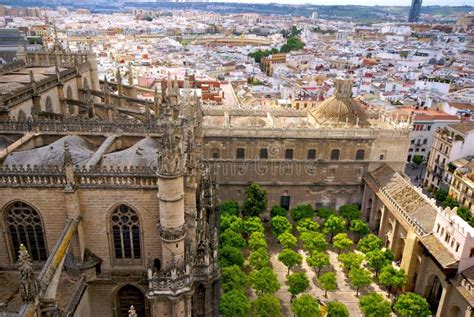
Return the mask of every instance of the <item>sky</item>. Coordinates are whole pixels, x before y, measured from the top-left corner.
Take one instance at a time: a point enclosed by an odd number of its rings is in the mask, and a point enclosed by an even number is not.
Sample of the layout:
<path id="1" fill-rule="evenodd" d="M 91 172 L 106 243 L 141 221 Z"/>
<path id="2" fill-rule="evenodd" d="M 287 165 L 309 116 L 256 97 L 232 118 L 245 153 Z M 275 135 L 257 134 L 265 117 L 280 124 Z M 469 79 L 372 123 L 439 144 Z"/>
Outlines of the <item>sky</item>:
<path id="1" fill-rule="evenodd" d="M 259 3 L 277 3 L 300 4 L 304 4 L 306 3 L 318 5 L 382 5 L 411 6 L 411 0 L 400 0 L 396 1 L 390 0 L 226 0 L 232 2 Z M 474 0 L 423 0 L 423 5 L 446 5 L 450 6 L 469 5 L 474 6 Z"/>

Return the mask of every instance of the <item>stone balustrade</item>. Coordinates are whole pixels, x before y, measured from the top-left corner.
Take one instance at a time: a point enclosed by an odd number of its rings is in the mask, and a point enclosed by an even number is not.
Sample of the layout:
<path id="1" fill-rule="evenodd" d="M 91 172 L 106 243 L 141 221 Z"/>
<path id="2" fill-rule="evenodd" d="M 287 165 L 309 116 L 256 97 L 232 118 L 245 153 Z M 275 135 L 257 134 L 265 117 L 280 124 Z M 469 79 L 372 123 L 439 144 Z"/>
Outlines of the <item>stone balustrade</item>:
<path id="1" fill-rule="evenodd" d="M 73 133 L 97 133 L 101 134 L 114 133 L 119 133 L 123 134 L 132 133 L 137 133 L 141 134 L 146 133 L 162 134 L 162 127 L 154 122 L 142 123 L 144 122 L 132 121 L 110 122 L 84 119 L 76 117 L 72 117 L 70 118 L 64 118 L 56 120 L 27 120 L 23 121 L 17 120 L 0 121 L 0 132 L 5 133 L 12 133 L 41 132 L 64 133 L 70 134 Z"/>
<path id="2" fill-rule="evenodd" d="M 69 185 L 75 185 L 80 188 L 105 188 L 109 187 L 114 188 L 120 187 L 125 188 L 146 188 L 155 189 L 158 187 L 157 182 L 156 170 L 148 167 L 126 167 L 122 168 L 118 167 L 96 167 L 89 169 L 82 167 L 74 167 L 74 184 L 68 184 L 66 177 L 66 172 L 62 166 L 14 166 L 0 167 L 0 187 L 56 187 L 63 188 Z"/>
<path id="3" fill-rule="evenodd" d="M 149 296 L 166 294 L 167 295 L 178 295 L 186 292 L 192 289 L 192 286 L 194 282 L 192 270 L 188 265 L 185 269 L 179 270 L 175 268 L 171 270 L 163 272 L 155 273 L 151 274 L 150 269 L 148 273 L 149 291 Z"/>

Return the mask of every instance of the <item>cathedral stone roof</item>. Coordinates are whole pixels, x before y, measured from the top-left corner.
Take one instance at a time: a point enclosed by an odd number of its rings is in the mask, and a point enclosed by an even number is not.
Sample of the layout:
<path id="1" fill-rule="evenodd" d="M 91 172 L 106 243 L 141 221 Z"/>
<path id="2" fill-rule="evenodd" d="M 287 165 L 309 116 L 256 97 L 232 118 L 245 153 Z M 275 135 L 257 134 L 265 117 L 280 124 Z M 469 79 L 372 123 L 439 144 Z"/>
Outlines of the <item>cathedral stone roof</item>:
<path id="1" fill-rule="evenodd" d="M 102 157 L 101 165 L 106 166 L 119 166 L 123 167 L 136 166 L 157 167 L 157 160 L 158 144 L 157 140 L 148 137 L 141 140 L 130 147 L 126 149 L 107 154 Z"/>
<path id="2" fill-rule="evenodd" d="M 336 89 L 333 95 L 320 104 L 312 113 L 319 123 L 324 124 L 339 125 L 343 125 L 347 124 L 353 126 L 357 125 L 362 126 L 367 125 L 367 118 L 363 110 L 356 100 L 352 96 L 352 82 L 348 80 L 336 80 Z"/>
<path id="3" fill-rule="evenodd" d="M 69 146 L 69 151 L 74 165 L 84 165 L 93 155 L 94 151 L 87 141 L 76 135 L 72 135 L 63 137 L 48 145 L 28 150 L 18 151 L 9 154 L 5 159 L 4 164 L 5 166 L 22 165 L 24 166 L 29 165 L 33 167 L 34 165 L 43 166 L 62 166 L 64 162 L 64 149 L 66 141 Z"/>
<path id="4" fill-rule="evenodd" d="M 418 190 L 407 181 L 404 177 L 394 170 L 389 165 L 385 164 L 380 167 L 372 171 L 368 172 L 368 176 L 375 183 L 379 190 L 390 197 L 392 201 L 396 203 L 407 215 L 407 216 L 419 226 L 427 233 L 432 231 L 437 213 L 436 207 Z"/>

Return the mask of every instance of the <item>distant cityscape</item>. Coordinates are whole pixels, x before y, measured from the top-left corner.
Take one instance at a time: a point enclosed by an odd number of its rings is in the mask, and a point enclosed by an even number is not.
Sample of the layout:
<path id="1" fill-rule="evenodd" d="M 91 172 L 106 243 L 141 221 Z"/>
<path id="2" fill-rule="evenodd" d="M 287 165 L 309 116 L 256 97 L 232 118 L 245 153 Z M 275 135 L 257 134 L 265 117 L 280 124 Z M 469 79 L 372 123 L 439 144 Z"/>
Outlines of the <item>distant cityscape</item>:
<path id="1" fill-rule="evenodd" d="M 427 6 L 420 0 L 412 0 L 411 6 L 305 5 L 216 2 L 92 1 L 0 1 L 0 272 L 0 316 L 43 317 L 250 317 L 396 316 L 474 317 L 474 6 Z"/>

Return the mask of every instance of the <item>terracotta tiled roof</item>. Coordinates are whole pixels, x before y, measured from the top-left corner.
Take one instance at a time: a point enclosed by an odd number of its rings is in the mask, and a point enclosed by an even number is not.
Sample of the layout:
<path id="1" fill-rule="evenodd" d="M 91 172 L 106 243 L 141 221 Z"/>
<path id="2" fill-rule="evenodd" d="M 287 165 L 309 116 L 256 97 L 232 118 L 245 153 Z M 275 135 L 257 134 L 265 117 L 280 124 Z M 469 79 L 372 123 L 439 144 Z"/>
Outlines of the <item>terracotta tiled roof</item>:
<path id="1" fill-rule="evenodd" d="M 381 190 L 382 190 L 388 195 L 407 213 L 410 218 L 423 228 L 425 232 L 431 232 L 434 226 L 437 211 L 433 205 L 402 176 L 385 163 L 384 165 L 369 173 L 369 174 Z"/>
<path id="2" fill-rule="evenodd" d="M 422 243 L 436 260 L 437 260 L 439 264 L 443 266 L 443 268 L 455 268 L 458 266 L 458 262 L 445 246 L 443 246 L 441 242 L 432 234 L 430 234 L 420 238 Z"/>
<path id="3" fill-rule="evenodd" d="M 466 133 L 470 131 L 474 130 L 474 122 L 463 122 L 465 123 L 454 124 L 450 124 L 449 127 L 462 133 Z"/>

